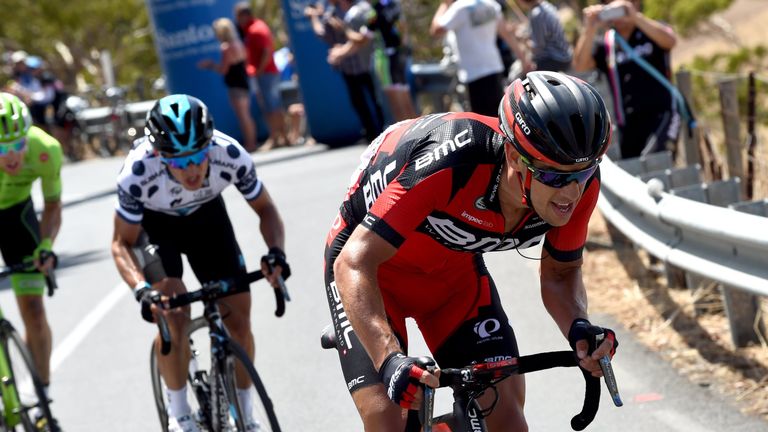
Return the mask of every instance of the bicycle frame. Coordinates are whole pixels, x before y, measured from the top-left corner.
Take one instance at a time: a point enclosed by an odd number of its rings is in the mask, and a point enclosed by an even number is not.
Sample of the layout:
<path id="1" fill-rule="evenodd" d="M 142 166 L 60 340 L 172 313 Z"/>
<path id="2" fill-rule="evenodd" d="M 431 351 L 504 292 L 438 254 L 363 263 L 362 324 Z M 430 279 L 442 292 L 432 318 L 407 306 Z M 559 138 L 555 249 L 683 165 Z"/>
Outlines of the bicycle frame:
<path id="1" fill-rule="evenodd" d="M 19 413 L 22 407 L 18 392 L 16 388 L 16 384 L 5 347 L 0 344 L 0 394 L 2 398 L 4 410 L 3 411 L 3 425 L 10 427 L 18 426 L 21 422 L 21 417 Z M 5 332 L 6 326 L 12 325 L 4 317 L 0 308 L 0 333 Z"/>
<path id="2" fill-rule="evenodd" d="M 22 423 L 21 413 L 24 409 L 20 399 L 17 387 L 17 383 L 12 370 L 8 354 L 4 345 L 0 342 L 0 397 L 3 403 L 2 416 L 2 425 L 6 427 L 14 427 Z M 22 263 L 0 269 L 0 279 L 4 278 L 14 273 L 28 270 L 30 263 Z M 13 325 L 5 318 L 1 307 L 0 310 L 0 335 L 5 336 L 14 329 Z M 55 288 L 57 288 L 55 277 L 52 270 L 48 275 L 45 276 L 48 287 L 48 296 L 52 296 Z M 46 259 L 47 255 L 42 255 L 41 258 Z M 0 340 L 4 340 L 1 336 Z"/>
<path id="3" fill-rule="evenodd" d="M 210 430 L 224 430 L 233 413 L 239 413 L 241 408 L 237 399 L 232 392 L 235 383 L 230 380 L 234 358 L 240 355 L 240 363 L 248 355 L 232 339 L 224 324 L 218 304 L 220 298 L 249 291 L 245 287 L 264 277 L 261 271 L 256 271 L 235 279 L 204 284 L 199 290 L 182 294 L 163 300 L 158 292 L 151 300 L 164 309 L 171 309 L 187 305 L 197 301 L 203 301 L 203 316 L 208 324 L 210 343 L 210 371 L 198 370 L 195 365 L 198 354 L 190 337 L 189 343 L 192 349 L 192 356 L 190 360 L 189 378 L 193 392 L 201 410 L 199 421 Z M 160 354 L 164 355 L 170 352 L 170 334 L 167 322 L 161 313 L 156 316 L 161 338 Z M 275 314 L 280 317 L 285 311 L 285 301 L 289 300 L 284 284 L 279 288 L 275 288 L 276 309 Z M 252 380 L 260 382 L 254 368 L 250 365 Z M 238 430 L 243 429 L 242 420 L 234 416 L 235 420 L 238 424 Z M 273 412 L 269 420 L 277 425 Z"/>

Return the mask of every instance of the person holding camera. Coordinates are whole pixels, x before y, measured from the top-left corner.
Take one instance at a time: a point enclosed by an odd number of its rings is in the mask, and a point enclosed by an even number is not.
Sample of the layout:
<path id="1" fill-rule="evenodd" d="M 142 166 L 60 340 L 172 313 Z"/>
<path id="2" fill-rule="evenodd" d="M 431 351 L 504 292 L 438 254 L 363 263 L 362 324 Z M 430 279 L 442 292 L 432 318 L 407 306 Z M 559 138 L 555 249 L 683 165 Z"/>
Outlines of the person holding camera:
<path id="1" fill-rule="evenodd" d="M 596 68 L 608 76 L 614 103 L 615 115 L 620 134 L 620 150 L 623 158 L 629 158 L 664 150 L 671 144 L 677 141 L 681 119 L 669 80 L 671 76 L 670 53 L 677 40 L 674 30 L 667 25 L 644 16 L 640 11 L 641 0 L 609 0 L 600 5 L 589 6 L 583 10 L 584 28 L 574 50 L 573 71 L 581 72 Z M 600 29 L 607 29 L 602 39 L 594 42 L 597 34 Z"/>

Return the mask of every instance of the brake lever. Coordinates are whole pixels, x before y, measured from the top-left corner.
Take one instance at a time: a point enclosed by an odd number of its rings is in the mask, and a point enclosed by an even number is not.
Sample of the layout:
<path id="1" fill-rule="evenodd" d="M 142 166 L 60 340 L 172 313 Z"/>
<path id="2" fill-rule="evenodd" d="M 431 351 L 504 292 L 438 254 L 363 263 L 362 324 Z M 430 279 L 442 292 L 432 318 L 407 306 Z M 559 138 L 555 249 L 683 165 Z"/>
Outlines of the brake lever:
<path id="1" fill-rule="evenodd" d="M 58 287 L 56 279 L 54 270 L 58 263 L 55 257 L 52 253 L 46 251 L 42 251 L 40 254 L 39 260 L 41 263 L 47 260 L 49 257 L 54 256 L 54 266 L 44 275 L 47 287 L 47 293 L 48 297 L 52 297 L 55 291 Z"/>
<path id="2" fill-rule="evenodd" d="M 615 406 L 619 407 L 623 406 L 623 402 L 619 393 L 617 382 L 612 366 L 609 355 L 605 355 L 598 360 L 601 369 L 603 373 L 604 379 L 612 400 Z M 600 333 L 602 334 L 595 335 L 596 345 L 598 345 L 605 339 L 605 333 Z"/>

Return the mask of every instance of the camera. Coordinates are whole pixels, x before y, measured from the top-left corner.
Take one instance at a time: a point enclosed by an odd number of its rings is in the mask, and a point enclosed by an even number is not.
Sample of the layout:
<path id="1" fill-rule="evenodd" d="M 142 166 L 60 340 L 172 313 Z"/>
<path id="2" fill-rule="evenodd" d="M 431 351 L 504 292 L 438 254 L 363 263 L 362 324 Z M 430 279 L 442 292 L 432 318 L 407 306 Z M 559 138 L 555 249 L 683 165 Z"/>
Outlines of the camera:
<path id="1" fill-rule="evenodd" d="M 626 8 L 622 5 L 607 5 L 602 8 L 598 14 L 599 20 L 604 21 L 609 21 L 626 16 L 627 12 Z"/>

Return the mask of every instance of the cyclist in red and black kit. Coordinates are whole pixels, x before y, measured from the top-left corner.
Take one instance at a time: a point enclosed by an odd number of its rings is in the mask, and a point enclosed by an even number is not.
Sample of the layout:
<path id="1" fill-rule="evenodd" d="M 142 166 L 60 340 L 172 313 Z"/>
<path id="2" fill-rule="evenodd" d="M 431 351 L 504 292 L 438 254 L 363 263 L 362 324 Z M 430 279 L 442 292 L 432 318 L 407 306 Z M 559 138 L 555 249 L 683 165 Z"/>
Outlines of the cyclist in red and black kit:
<path id="1" fill-rule="evenodd" d="M 441 113 L 405 121 L 390 127 L 367 148 L 327 239 L 325 253 L 326 289 L 338 343 L 338 351 L 347 385 L 367 430 L 403 431 L 407 409 L 418 409 L 422 394 L 419 383 L 437 386 L 437 377 L 419 368 L 407 353 L 406 316 L 415 319 L 439 367 L 452 367 L 518 356 L 517 344 L 492 279 L 483 262 L 484 252 L 529 248 L 543 242 L 540 271 L 542 296 L 545 306 L 581 360 L 580 365 L 597 377 L 601 375 L 597 359 L 614 353 L 617 344 L 613 330 L 591 356 L 587 356 L 586 332 L 595 330 L 588 320 L 586 291 L 581 275 L 582 253 L 587 233 L 587 224 L 596 203 L 600 186 L 598 162 L 610 143 L 610 119 L 603 102 L 595 89 L 577 78 L 553 72 L 533 72 L 509 86 L 500 104 L 498 118 L 468 113 Z M 487 419 L 489 430 L 527 431 L 523 410 L 525 389 L 522 375 L 500 382 L 496 407 Z M 472 330 L 483 323 L 494 328 L 493 338 Z M 493 405 L 493 391 L 478 400 L 484 409 Z"/>

